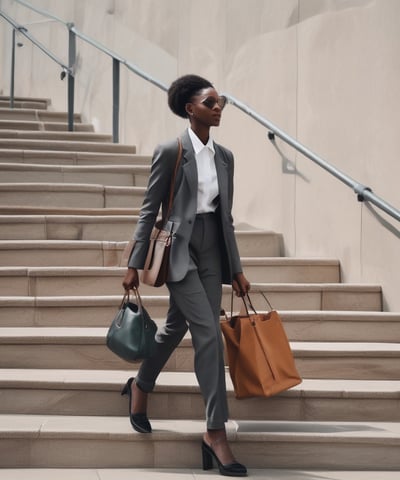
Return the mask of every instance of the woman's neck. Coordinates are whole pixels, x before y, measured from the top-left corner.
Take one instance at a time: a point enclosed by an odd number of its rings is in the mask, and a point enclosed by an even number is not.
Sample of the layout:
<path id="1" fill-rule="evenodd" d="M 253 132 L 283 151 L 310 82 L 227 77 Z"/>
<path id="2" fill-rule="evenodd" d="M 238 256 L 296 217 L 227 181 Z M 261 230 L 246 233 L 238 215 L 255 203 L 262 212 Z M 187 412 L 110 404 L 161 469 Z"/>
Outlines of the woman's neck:
<path id="1" fill-rule="evenodd" d="M 210 134 L 210 128 L 208 127 L 203 127 L 191 124 L 191 128 L 204 145 L 206 145 L 208 142 Z"/>

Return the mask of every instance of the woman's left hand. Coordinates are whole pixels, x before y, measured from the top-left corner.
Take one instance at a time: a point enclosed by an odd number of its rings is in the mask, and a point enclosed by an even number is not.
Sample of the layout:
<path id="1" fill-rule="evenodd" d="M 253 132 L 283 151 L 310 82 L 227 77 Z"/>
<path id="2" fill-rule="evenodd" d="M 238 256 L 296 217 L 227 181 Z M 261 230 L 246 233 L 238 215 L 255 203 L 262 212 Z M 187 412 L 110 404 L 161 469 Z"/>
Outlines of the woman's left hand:
<path id="1" fill-rule="evenodd" d="M 242 272 L 236 274 L 232 283 L 233 290 L 235 291 L 236 296 L 241 297 L 247 295 L 250 290 L 250 286 L 251 287 L 249 282 L 246 278 Z"/>

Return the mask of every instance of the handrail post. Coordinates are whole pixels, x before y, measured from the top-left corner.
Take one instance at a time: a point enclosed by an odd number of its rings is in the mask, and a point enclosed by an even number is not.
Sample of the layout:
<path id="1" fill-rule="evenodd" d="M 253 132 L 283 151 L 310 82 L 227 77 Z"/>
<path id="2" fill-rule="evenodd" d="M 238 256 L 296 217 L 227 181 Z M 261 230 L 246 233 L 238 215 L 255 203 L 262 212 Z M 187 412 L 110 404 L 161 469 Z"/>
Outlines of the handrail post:
<path id="1" fill-rule="evenodd" d="M 11 62 L 11 72 L 10 93 L 10 108 L 13 109 L 14 107 L 14 97 L 15 75 L 15 51 L 16 35 L 15 28 L 13 28 L 12 31 L 12 41 Z"/>
<path id="2" fill-rule="evenodd" d="M 113 117 L 112 121 L 113 127 L 113 143 L 119 143 L 119 118 L 120 96 L 120 62 L 117 58 L 113 58 L 113 86 L 112 84 L 113 92 Z"/>
<path id="3" fill-rule="evenodd" d="M 76 50 L 76 36 L 72 29 L 74 23 L 69 23 L 68 26 L 69 35 L 68 62 L 69 69 L 68 74 L 68 131 L 74 131 L 74 99 L 75 81 L 74 76 L 75 72 Z"/>

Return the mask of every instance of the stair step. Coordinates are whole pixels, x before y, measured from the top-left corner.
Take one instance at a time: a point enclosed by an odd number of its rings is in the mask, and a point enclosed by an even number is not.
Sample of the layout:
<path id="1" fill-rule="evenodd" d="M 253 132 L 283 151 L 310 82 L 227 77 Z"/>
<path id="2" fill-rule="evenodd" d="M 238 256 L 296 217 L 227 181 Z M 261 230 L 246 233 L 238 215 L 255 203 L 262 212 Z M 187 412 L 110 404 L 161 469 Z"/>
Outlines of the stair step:
<path id="1" fill-rule="evenodd" d="M 295 357 L 298 370 L 302 377 L 317 379 L 321 378 L 332 379 L 387 380 L 400 380 L 400 371 L 398 367 L 400 360 L 400 343 L 376 343 L 324 342 L 320 343 L 314 342 L 290 342 Z"/>
<path id="2" fill-rule="evenodd" d="M 77 207 L 73 208 L 44 206 L 39 207 L 25 206 L 4 206 L 0 205 L 0 215 L 35 215 L 33 216 L 42 215 L 59 215 L 66 216 L 75 215 L 83 215 L 96 216 L 100 215 L 105 216 L 121 215 L 138 216 L 140 212 L 140 208 L 127 208 L 123 207 L 117 208 L 91 208 Z"/>
<path id="3" fill-rule="evenodd" d="M 242 420 L 340 421 L 400 421 L 400 413 L 398 407 L 400 396 L 398 381 L 344 380 L 320 380 L 306 379 L 299 385 L 272 398 L 235 399 L 231 381 L 228 372 L 226 378 L 230 414 L 232 418 Z M 129 374 L 124 370 L 70 370 L 0 369 L 0 389 L 1 393 L 0 414 L 90 415 L 99 416 L 124 416 L 127 412 L 127 398 L 120 395 L 121 389 Z M 195 375 L 191 372 L 162 372 L 158 378 L 154 392 L 149 397 L 148 414 L 151 419 L 204 419 L 204 404 Z M 129 375 L 136 376 L 136 370 Z"/>
<path id="4" fill-rule="evenodd" d="M 0 240 L 0 266 L 52 267 L 59 266 L 88 266 L 99 267 L 120 266 L 122 254 L 128 242 L 96 241 L 28 240 Z M 323 277 L 328 278 L 332 281 L 337 280 L 338 273 L 334 270 L 338 268 L 337 261 L 311 259 L 307 260 L 282 258 L 277 262 L 272 258 L 244 258 L 244 262 L 249 267 L 262 265 L 265 269 L 270 268 L 278 273 L 280 268 L 284 269 L 287 278 L 287 273 L 295 282 L 294 277 L 300 275 L 303 280 L 303 274 L 307 275 L 310 282 L 314 279 L 321 282 Z M 251 239 L 261 237 L 258 231 L 256 235 L 248 235 L 248 232 L 241 232 L 236 232 L 238 244 L 244 247 L 243 250 L 251 248 Z M 270 236 L 266 231 L 263 237 L 267 243 Z M 295 268 L 299 268 L 302 272 L 297 272 Z M 310 270 L 308 276 L 306 270 Z M 321 268 L 325 274 L 321 273 Z"/>
<path id="5" fill-rule="evenodd" d="M 0 241 L 0 266 L 13 266 L 66 267 L 70 266 L 105 267 L 117 267 L 121 265 L 121 259 L 126 243 L 118 242 L 50 241 Z M 288 283 L 330 283 L 339 282 L 339 263 L 335 260 L 322 259 L 278 258 L 256 257 L 242 257 L 242 265 L 248 276 L 254 282 L 262 280 L 266 282 Z"/>
<path id="6" fill-rule="evenodd" d="M 44 108 L 48 108 L 51 104 L 51 99 L 47 98 L 37 97 L 32 97 L 14 96 L 14 101 L 17 102 L 32 102 L 36 104 L 40 104 Z M 0 101 L 9 103 L 10 99 L 10 96 L 8 96 L 0 95 Z"/>
<path id="7" fill-rule="evenodd" d="M 76 131 L 71 132 L 67 131 L 35 131 L 4 129 L 0 129 L 0 142 L 4 140 L 30 140 L 41 141 L 45 145 L 47 141 L 59 141 L 68 142 L 72 141 L 77 142 L 103 142 L 108 143 L 112 142 L 112 135 L 89 132 Z"/>
<path id="8" fill-rule="evenodd" d="M 94 328 L 36 327 L 12 328 L 2 327 L 0 331 L 0 364 L 5 368 L 26 368 L 87 369 L 100 370 L 105 369 L 130 370 L 132 365 L 121 360 L 108 349 L 104 343 L 108 328 Z M 379 380 L 400 380 L 400 371 L 398 367 L 400 359 L 400 344 L 396 343 L 304 342 L 290 342 L 300 375 L 304 378 Z M 190 337 L 186 337 L 173 353 L 165 367 L 165 371 L 193 371 L 193 351 Z"/>
<path id="9" fill-rule="evenodd" d="M 66 296 L 40 297 L 31 296 L 27 297 L 16 296 L 8 297 L 0 297 L 0 327 L 7 327 L 83 327 L 108 327 L 123 297 L 116 296 L 78 296 L 70 297 Z M 297 311 L 279 310 L 288 336 L 292 341 L 337 342 L 356 341 L 367 342 L 400 342 L 400 314 L 387 312 L 349 311 L 327 311 L 313 310 Z M 164 296 L 150 297 L 142 295 L 144 304 L 157 323 L 162 324 L 169 304 Z M 229 305 L 229 301 L 226 295 L 224 304 Z"/>
<path id="10" fill-rule="evenodd" d="M 6 263 L 10 263 L 13 249 L 20 251 L 23 245 L 28 250 L 37 252 L 44 249 L 60 249 L 63 244 L 66 248 L 76 250 L 80 244 L 85 248 L 92 249 L 101 242 L 113 243 L 123 241 L 125 249 L 127 239 L 131 238 L 139 215 L 133 215 L 122 213 L 121 209 L 105 209 L 111 213 L 107 216 L 99 214 L 101 209 L 90 209 L 94 213 L 88 216 L 72 215 L 32 215 L 28 216 L 18 215 L 0 215 L 0 237 L 6 237 L 0 241 L 0 255 Z M 239 250 L 243 256 L 254 256 L 279 257 L 282 250 L 282 236 L 274 232 L 255 230 L 242 231 L 237 229 L 235 233 Z M 26 265 L 39 260 L 28 259 L 21 250 L 18 254 L 25 257 Z M 15 265 L 18 265 L 19 261 L 14 256 Z M 0 265 L 5 264 L 0 259 Z M 23 240 L 29 238 L 33 240 Z"/>
<path id="11" fill-rule="evenodd" d="M 68 123 L 64 122 L 49 122 L 35 121 L 13 120 L 0 120 L 0 130 L 11 130 L 42 131 L 68 131 Z M 74 123 L 74 131 L 84 132 L 94 132 L 94 128 L 92 124 Z"/>
<path id="12" fill-rule="evenodd" d="M 62 112 L 50 111 L 41 109 L 19 108 L 9 109 L 11 108 L 5 107 L 0 107 L 0 120 L 38 121 L 51 122 L 68 122 L 68 112 Z M 81 115 L 75 112 L 74 117 L 74 122 L 81 123 Z"/>
<path id="13" fill-rule="evenodd" d="M 340 282 L 340 266 L 338 261 L 333 259 L 301 258 L 279 257 L 281 258 L 249 257 L 242 257 L 241 260 L 244 271 L 251 282 L 276 283 L 331 283 Z"/>
<path id="14" fill-rule="evenodd" d="M 59 296 L 61 291 L 66 296 L 87 295 L 115 295 L 121 292 L 121 284 L 125 271 L 125 267 L 0 267 L 0 285 L 3 296 Z M 267 284 L 253 283 L 253 292 L 260 291 L 266 292 L 271 303 L 276 309 L 295 310 L 351 310 L 378 311 L 382 310 L 381 287 L 374 285 L 315 283 L 305 284 L 297 283 Z M 141 291 L 143 295 L 167 295 L 166 285 L 157 289 L 142 284 Z M 265 300 L 260 296 L 256 296 L 253 303 L 257 309 L 265 310 Z M 229 306 L 230 288 L 226 287 L 222 306 Z"/>
<path id="15" fill-rule="evenodd" d="M 140 155 L 135 153 L 107 152 L 68 151 L 64 150 L 60 151 L 54 150 L 34 150 L 8 149 L 0 148 L 0 163 L 25 163 L 30 164 L 35 163 L 39 164 L 76 165 L 121 165 L 125 164 L 132 165 L 149 165 L 151 162 L 151 156 L 147 155 Z"/>
<path id="16" fill-rule="evenodd" d="M 38 240 L 34 241 L 30 240 L 15 240 L 13 241 L 0 241 L 0 266 L 42 266 L 57 267 L 80 266 L 107 267 L 120 265 L 122 254 L 128 242 L 96 241 L 76 241 Z"/>
<path id="17" fill-rule="evenodd" d="M 125 214 L 123 215 L 14 215 L 0 215 L 0 236 L 1 240 L 12 240 L 16 239 L 23 240 L 27 238 L 34 240 L 96 240 L 125 241 L 131 238 L 139 216 L 130 216 Z"/>
<path id="18" fill-rule="evenodd" d="M 289 338 L 294 341 L 333 342 L 400 342 L 400 314 L 391 312 L 354 311 L 279 311 L 284 322 L 285 328 Z"/>
<path id="19" fill-rule="evenodd" d="M 147 187 L 147 184 L 151 166 L 144 165 L 51 165 L 0 163 L 0 183 L 31 183 L 35 182 L 42 183 L 72 183 L 97 184 L 119 186 L 136 186 Z"/>
<path id="20" fill-rule="evenodd" d="M 136 153 L 136 147 L 132 145 L 127 145 L 111 143 L 82 141 L 74 141 L 72 140 L 67 142 L 62 140 L 35 140 L 13 139 L 6 139 L 0 138 L 0 149 L 44 150 L 48 150 L 82 152 L 86 152 L 121 153 Z"/>
<path id="21" fill-rule="evenodd" d="M 22 206 L 28 204 L 32 206 L 44 206 L 49 205 L 63 207 L 61 206 L 78 207 L 84 205 L 90 208 L 104 208 L 127 207 L 140 207 L 142 204 L 145 187 L 108 186 L 91 184 L 69 183 L 60 183 L 56 184 L 52 183 L 0 183 L 0 201 L 2 205 Z"/>
<path id="22" fill-rule="evenodd" d="M 13 108 L 20 109 L 34 109 L 38 110 L 42 109 L 45 110 L 47 109 L 47 105 L 42 103 L 41 101 L 29 100 L 24 100 L 14 99 Z M 0 108 L 10 108 L 10 100 L 1 100 L 0 98 Z"/>
<path id="23" fill-rule="evenodd" d="M 99 480 L 130 480 L 134 479 L 147 480 L 203 480 L 214 478 L 215 474 L 206 474 L 199 466 L 195 469 L 187 469 L 173 468 L 169 469 L 151 468 L 97 469 L 60 469 L 48 468 L 44 469 L 36 468 L 25 468 L 1 469 L 5 480 Z M 398 480 L 400 471 L 379 471 L 375 470 L 365 471 L 350 471 L 291 469 L 258 469 L 249 467 L 249 477 L 265 480 L 309 480 L 313 479 L 336 480 Z"/>
<path id="24" fill-rule="evenodd" d="M 128 467 L 155 468 L 198 468 L 201 458 L 200 445 L 205 426 L 203 421 L 173 420 L 153 420 L 153 434 L 146 436 L 132 431 L 128 417 L 87 417 L 32 415 L 0 415 L 0 448 L 9 453 L 0 459 L 1 467 L 23 467 L 124 468 Z M 399 470 L 400 427 L 398 423 L 382 422 L 292 422 L 288 421 L 254 422 L 235 421 L 227 423 L 227 430 L 234 454 L 244 463 L 255 468 L 337 468 L 348 469 Z M 20 448 L 14 448 L 17 441 Z"/>

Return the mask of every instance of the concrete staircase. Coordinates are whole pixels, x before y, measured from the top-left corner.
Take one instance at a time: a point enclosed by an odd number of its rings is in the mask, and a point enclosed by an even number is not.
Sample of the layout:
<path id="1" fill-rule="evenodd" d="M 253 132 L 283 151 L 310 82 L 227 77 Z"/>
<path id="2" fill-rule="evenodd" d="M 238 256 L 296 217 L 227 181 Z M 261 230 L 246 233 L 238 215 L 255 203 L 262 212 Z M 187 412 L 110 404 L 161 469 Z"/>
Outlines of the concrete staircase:
<path id="1" fill-rule="evenodd" d="M 3 96 L 0 100 L 0 459 L 0 479 L 42 478 L 96 479 L 153 478 L 210 478 L 200 472 L 200 440 L 204 425 L 204 407 L 193 371 L 193 358 L 190 337 L 185 338 L 168 363 L 150 400 L 149 413 L 155 433 L 145 436 L 132 432 L 127 415 L 127 400 L 119 395 L 121 386 L 137 367 L 121 361 L 105 347 L 106 330 L 121 300 L 124 269 L 120 267 L 121 254 L 134 229 L 150 168 L 150 157 L 137 154 L 133 146 L 112 144 L 109 136 L 97 134 L 76 115 L 76 133 L 66 132 L 66 114 L 51 111 L 48 99 L 18 99 L 12 111 Z M 400 313 L 382 312 L 380 285 L 340 284 L 340 265 L 338 259 L 282 258 L 282 239 L 279 233 L 244 229 L 237 226 L 237 237 L 245 271 L 252 283 L 252 291 L 263 290 L 282 316 L 304 383 L 271 399 L 235 400 L 227 372 L 231 418 L 227 428 L 237 457 L 248 465 L 251 477 L 302 480 L 311 478 L 352 479 L 395 479 L 400 471 Z M 166 288 L 140 287 L 145 306 L 157 322 L 162 322 L 168 303 Z M 266 308 L 260 295 L 252 295 L 258 309 Z M 223 304 L 229 306 L 229 288 L 225 286 Z"/>

